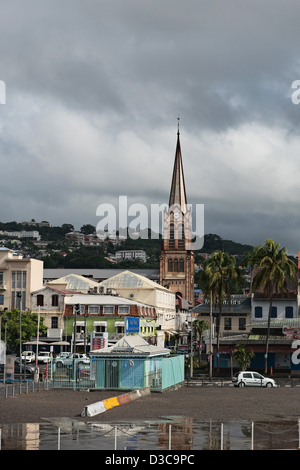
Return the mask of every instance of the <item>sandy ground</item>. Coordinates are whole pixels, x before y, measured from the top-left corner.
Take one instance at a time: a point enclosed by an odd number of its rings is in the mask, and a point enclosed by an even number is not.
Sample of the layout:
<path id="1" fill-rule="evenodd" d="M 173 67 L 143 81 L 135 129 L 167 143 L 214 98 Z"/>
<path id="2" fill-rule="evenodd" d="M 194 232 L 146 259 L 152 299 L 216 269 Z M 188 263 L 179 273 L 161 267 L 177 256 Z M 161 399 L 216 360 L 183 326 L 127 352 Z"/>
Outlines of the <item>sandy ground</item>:
<path id="1" fill-rule="evenodd" d="M 170 391 L 162 393 L 155 393 L 139 398 L 133 402 L 118 406 L 96 416 L 90 417 L 82 417 L 81 414 L 86 405 L 125 393 L 113 391 L 89 391 L 58 390 L 40 391 L 7 398 L 0 398 L 0 424 L 13 423 L 39 423 L 48 418 L 61 417 L 67 417 L 88 422 L 113 422 L 157 419 L 168 416 L 180 416 L 191 417 L 205 421 L 209 419 L 220 422 L 231 420 L 249 420 L 253 421 L 285 419 L 300 419 L 300 388 L 296 387 L 289 388 L 285 387 L 267 389 L 263 388 L 241 388 L 228 387 L 183 387 L 175 391 Z"/>

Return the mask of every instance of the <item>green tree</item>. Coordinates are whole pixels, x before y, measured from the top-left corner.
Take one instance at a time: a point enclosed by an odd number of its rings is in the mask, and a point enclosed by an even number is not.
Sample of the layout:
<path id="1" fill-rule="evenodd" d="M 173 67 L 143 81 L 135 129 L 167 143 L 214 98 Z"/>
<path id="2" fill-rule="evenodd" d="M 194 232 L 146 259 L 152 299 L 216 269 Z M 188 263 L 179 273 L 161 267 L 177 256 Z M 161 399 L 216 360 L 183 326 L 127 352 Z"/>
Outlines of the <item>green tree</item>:
<path id="1" fill-rule="evenodd" d="M 251 361 L 255 354 L 251 350 L 247 349 L 242 345 L 237 345 L 237 349 L 233 352 L 233 359 L 234 359 L 238 362 L 239 366 L 242 371 L 246 370 L 250 365 Z"/>
<path id="2" fill-rule="evenodd" d="M 82 231 L 80 232 L 86 235 L 95 234 L 96 230 L 95 226 L 94 226 L 90 224 L 85 224 L 81 227 L 80 231 Z"/>
<path id="3" fill-rule="evenodd" d="M 265 241 L 264 245 L 255 247 L 247 260 L 248 265 L 252 268 L 256 268 L 252 283 L 252 291 L 255 292 L 261 291 L 269 298 L 269 305 L 265 351 L 265 358 L 264 371 L 266 375 L 267 373 L 268 355 L 272 306 L 274 295 L 282 295 L 288 292 L 288 282 L 296 279 L 297 271 L 297 267 L 295 263 L 287 257 L 287 249 L 281 246 L 270 238 Z"/>
<path id="4" fill-rule="evenodd" d="M 7 351 L 10 353 L 16 353 L 19 351 L 20 337 L 20 314 L 19 310 L 14 309 L 6 312 L 2 315 L 1 330 L 1 336 L 2 340 L 4 339 L 5 323 L 3 319 L 6 317 L 7 319 Z M 21 313 L 21 342 L 23 343 L 29 340 L 33 337 L 37 337 L 38 319 L 38 313 Z M 47 327 L 43 323 L 43 319 L 44 318 L 40 317 L 40 325 L 39 332 L 41 336 L 46 335 Z"/>
<path id="5" fill-rule="evenodd" d="M 240 269 L 236 265 L 235 258 L 220 250 L 216 250 L 205 262 L 200 277 L 200 287 L 204 292 L 205 297 L 209 300 L 212 295 L 212 303 L 216 304 L 219 313 L 216 327 L 217 337 L 217 371 L 219 372 L 220 365 L 219 352 L 220 326 L 224 299 L 227 299 L 230 306 L 230 303 L 232 291 L 239 291 L 244 283 L 244 278 Z"/>

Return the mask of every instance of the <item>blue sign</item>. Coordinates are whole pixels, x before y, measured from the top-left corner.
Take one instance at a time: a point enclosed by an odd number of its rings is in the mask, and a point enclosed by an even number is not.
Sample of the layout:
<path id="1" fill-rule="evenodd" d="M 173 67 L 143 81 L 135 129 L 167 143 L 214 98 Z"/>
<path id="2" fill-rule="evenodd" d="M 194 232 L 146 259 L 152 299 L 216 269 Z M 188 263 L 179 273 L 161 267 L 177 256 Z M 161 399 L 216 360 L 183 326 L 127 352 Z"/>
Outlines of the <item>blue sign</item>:
<path id="1" fill-rule="evenodd" d="M 140 325 L 140 321 L 139 317 L 126 317 L 125 322 L 125 333 L 139 333 Z"/>

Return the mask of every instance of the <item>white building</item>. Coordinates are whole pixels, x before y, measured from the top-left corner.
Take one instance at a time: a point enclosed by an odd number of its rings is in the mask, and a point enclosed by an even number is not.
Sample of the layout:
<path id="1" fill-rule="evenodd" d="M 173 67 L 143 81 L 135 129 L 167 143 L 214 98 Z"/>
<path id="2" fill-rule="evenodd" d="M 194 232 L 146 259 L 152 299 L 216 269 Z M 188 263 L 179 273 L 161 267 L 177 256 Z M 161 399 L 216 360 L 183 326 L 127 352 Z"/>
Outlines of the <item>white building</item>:
<path id="1" fill-rule="evenodd" d="M 25 310 L 30 310 L 31 306 L 31 293 L 34 291 L 43 287 L 43 262 L 39 260 L 24 258 L 22 254 L 13 252 L 14 251 L 4 247 L 0 247 L 0 308 L 10 310 L 15 308 Z"/>
<path id="2" fill-rule="evenodd" d="M 120 250 L 116 252 L 115 256 L 116 262 L 119 262 L 125 260 L 134 261 L 138 260 L 142 262 L 146 262 L 147 260 L 147 256 L 145 251 L 143 250 Z"/>
<path id="3" fill-rule="evenodd" d="M 167 330 L 176 329 L 177 326 L 176 321 L 177 316 L 176 311 L 176 297 L 175 293 L 155 282 L 145 277 L 126 270 L 98 284 L 108 289 L 113 289 L 118 294 L 126 298 L 131 299 L 156 308 L 157 320 L 162 329 Z"/>

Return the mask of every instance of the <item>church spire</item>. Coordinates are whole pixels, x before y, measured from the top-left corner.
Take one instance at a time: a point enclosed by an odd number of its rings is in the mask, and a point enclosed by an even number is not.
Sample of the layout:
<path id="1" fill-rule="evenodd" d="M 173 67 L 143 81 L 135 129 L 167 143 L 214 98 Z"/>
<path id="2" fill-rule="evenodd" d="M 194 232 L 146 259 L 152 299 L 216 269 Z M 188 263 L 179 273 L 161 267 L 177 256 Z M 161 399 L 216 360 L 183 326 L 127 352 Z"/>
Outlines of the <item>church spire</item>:
<path id="1" fill-rule="evenodd" d="M 180 141 L 179 122 L 179 116 L 178 118 L 178 122 L 177 141 L 175 157 L 171 187 L 169 202 L 169 207 L 176 205 L 180 206 L 182 213 L 186 213 L 186 204 L 187 206 L 186 194 L 184 178 L 182 158 L 181 151 Z"/>

